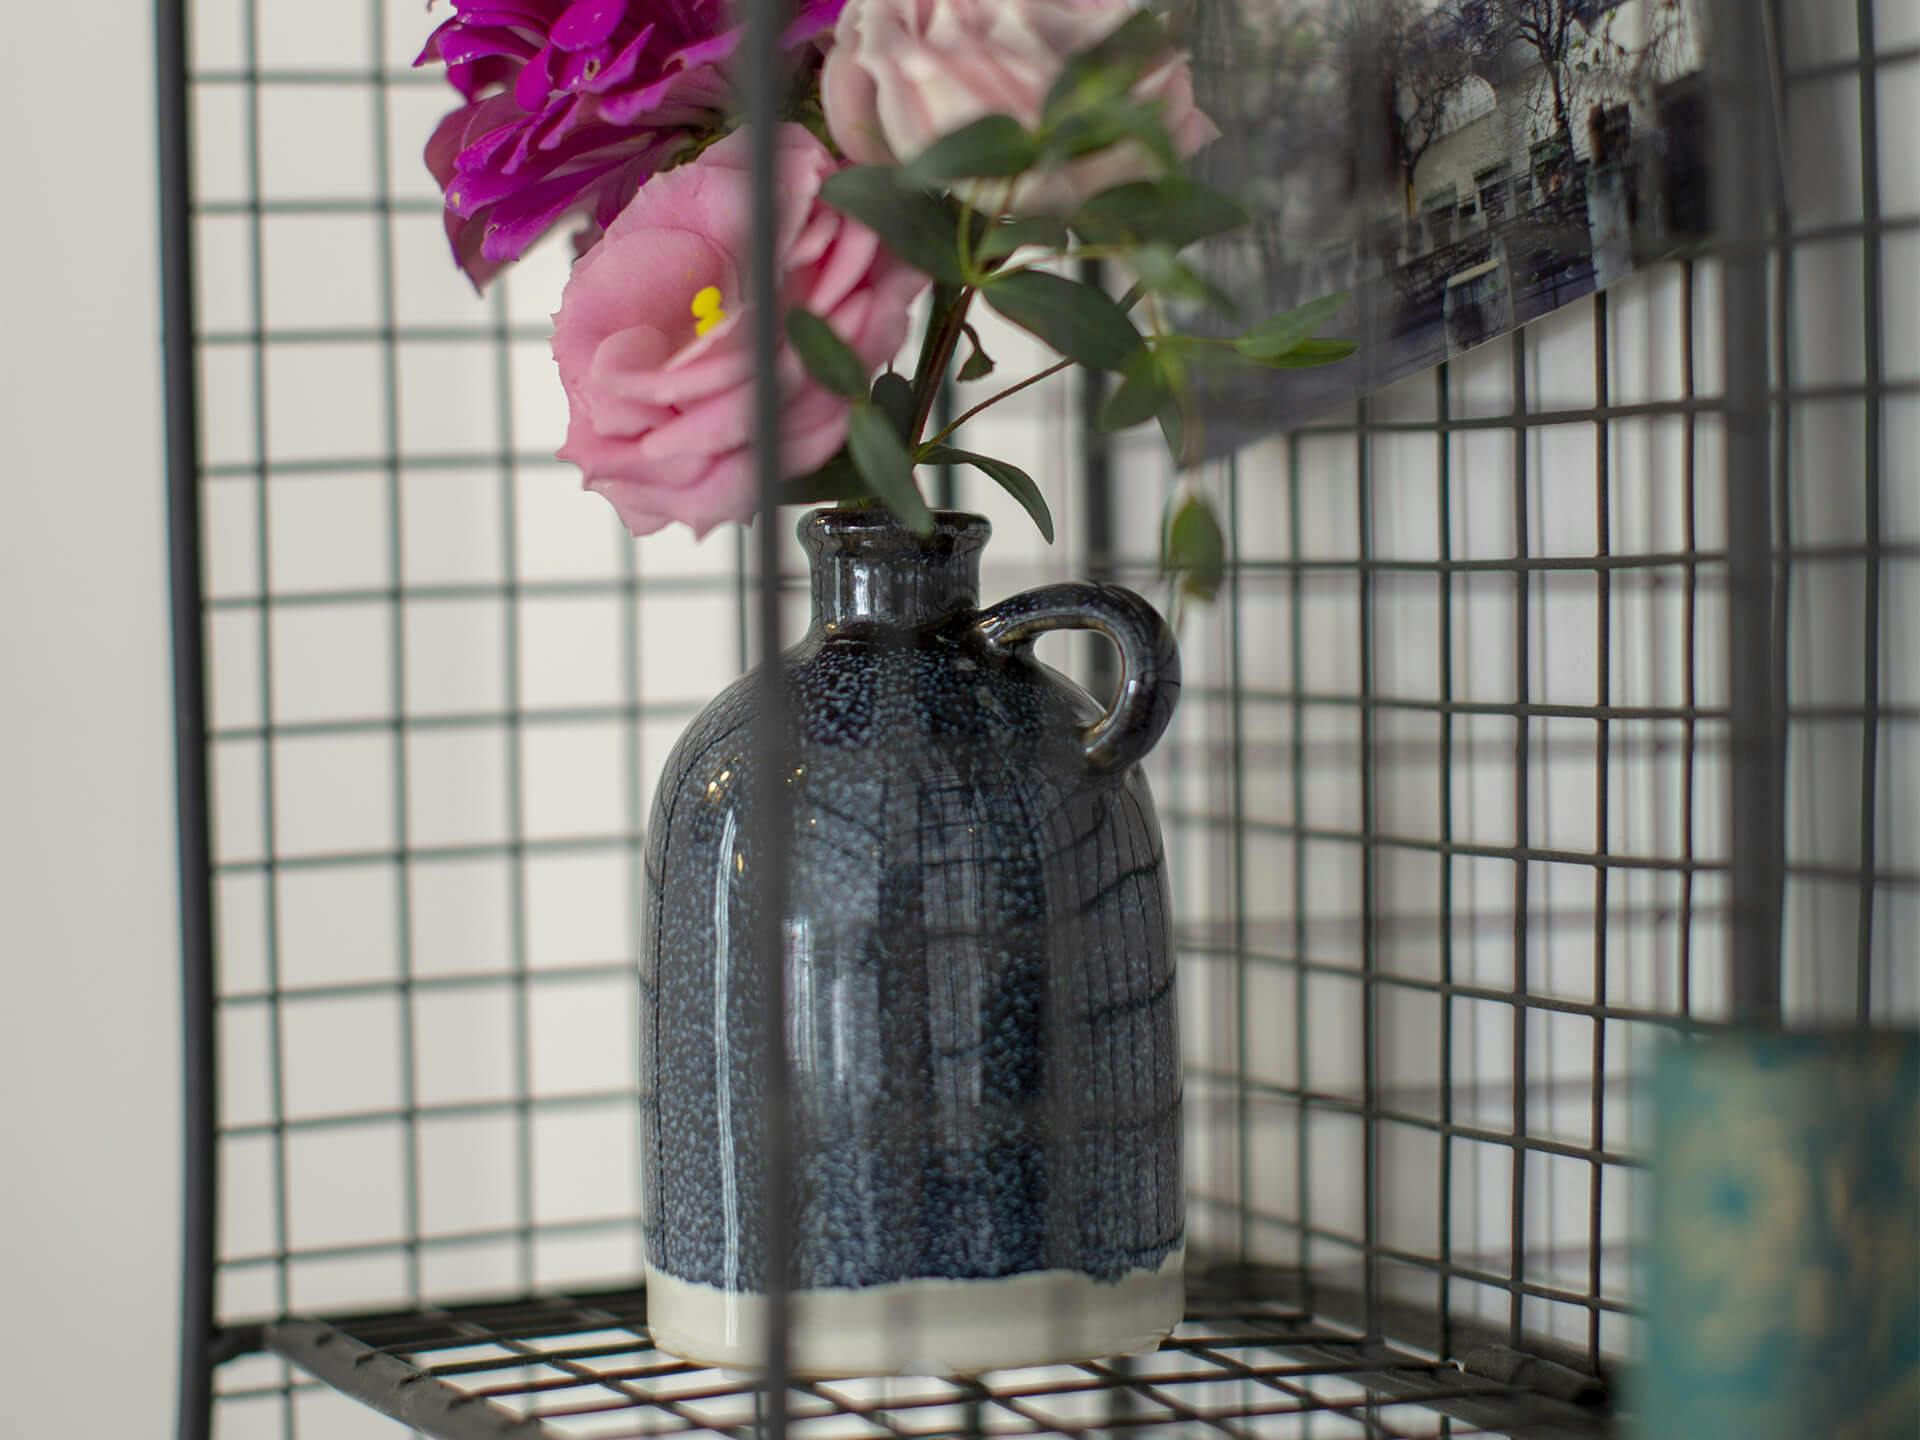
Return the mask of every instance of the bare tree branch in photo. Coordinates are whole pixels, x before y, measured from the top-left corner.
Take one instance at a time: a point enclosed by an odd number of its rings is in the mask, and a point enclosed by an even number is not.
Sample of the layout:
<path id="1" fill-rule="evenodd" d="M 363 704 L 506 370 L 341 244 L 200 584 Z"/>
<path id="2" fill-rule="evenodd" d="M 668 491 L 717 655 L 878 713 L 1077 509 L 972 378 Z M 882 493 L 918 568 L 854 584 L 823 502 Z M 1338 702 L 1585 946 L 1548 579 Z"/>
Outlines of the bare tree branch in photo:
<path id="1" fill-rule="evenodd" d="M 1385 159 L 1400 184 L 1404 211 L 1411 216 L 1415 209 L 1414 178 L 1420 161 L 1450 129 L 1463 94 L 1474 81 L 1469 54 L 1456 41 L 1452 27 L 1439 23 L 1434 12 L 1418 0 L 1364 0 L 1331 8 L 1327 16 L 1328 48 L 1348 113 L 1347 132 L 1357 165 L 1367 165 L 1367 148 L 1377 141 L 1385 146 Z"/>
<path id="2" fill-rule="evenodd" d="M 1609 34 L 1610 21 L 1621 0 L 1444 0 L 1440 8 L 1462 44 L 1487 61 L 1517 49 L 1538 67 L 1544 82 L 1536 107 L 1558 142 L 1564 164 L 1576 154 L 1574 117 L 1580 97 L 1591 90 L 1612 90 L 1627 53 Z"/>

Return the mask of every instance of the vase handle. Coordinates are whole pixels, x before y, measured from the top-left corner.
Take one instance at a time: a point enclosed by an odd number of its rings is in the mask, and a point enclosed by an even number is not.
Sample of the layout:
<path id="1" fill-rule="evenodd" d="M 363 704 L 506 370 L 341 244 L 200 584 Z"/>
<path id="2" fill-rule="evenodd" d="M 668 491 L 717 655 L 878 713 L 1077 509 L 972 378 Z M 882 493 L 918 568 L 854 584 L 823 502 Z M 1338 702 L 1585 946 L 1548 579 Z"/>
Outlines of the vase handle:
<path id="1" fill-rule="evenodd" d="M 1156 609 L 1140 595 L 1121 586 L 1068 583 L 1041 587 L 1015 595 L 979 613 L 974 628 L 990 648 L 1013 651 L 1027 650 L 1041 634 L 1059 630 L 1091 630 L 1106 636 L 1121 653 L 1122 676 L 1117 697 L 1105 715 L 1083 732 L 1083 747 L 1089 769 L 1101 773 L 1116 772 L 1139 761 L 1153 748 L 1171 720 L 1181 684 L 1178 648 L 1173 632 Z"/>

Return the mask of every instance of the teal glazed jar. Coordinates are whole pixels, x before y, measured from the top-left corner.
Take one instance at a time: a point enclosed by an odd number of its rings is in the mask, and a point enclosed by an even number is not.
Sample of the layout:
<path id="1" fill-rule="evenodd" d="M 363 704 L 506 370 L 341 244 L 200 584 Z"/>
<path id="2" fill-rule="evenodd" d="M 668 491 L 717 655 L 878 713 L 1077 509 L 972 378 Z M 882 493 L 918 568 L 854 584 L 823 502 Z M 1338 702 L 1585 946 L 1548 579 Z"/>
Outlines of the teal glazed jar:
<path id="1" fill-rule="evenodd" d="M 1908 1030 L 1813 1033 L 1729 1029 L 1667 1040 L 1654 1066 L 1649 1109 L 1657 1125 L 1650 1179 L 1652 1227 L 1644 1268 L 1646 1332 L 1630 1400 L 1635 1440 L 1887 1440 L 1920 1435 L 1920 1033 Z"/>
<path id="2" fill-rule="evenodd" d="M 694 721 L 667 761 L 649 832 L 642 1051 L 644 1210 L 650 1326 L 662 1347 L 697 1361 L 753 1367 L 765 1351 L 765 1207 L 780 1204 L 791 1218 L 791 1360 L 798 1374 L 963 1373 L 1151 1348 L 1182 1314 L 1181 1082 L 1165 852 L 1141 760 L 1169 724 L 1180 684 L 1176 643 L 1149 603 L 1120 587 L 1056 584 L 980 609 L 977 568 L 991 528 L 980 516 L 942 512 L 930 537 L 918 538 L 878 510 L 825 510 L 800 524 L 812 574 L 812 626 L 784 657 L 791 835 L 790 893 L 781 919 L 794 1164 L 790 1194 L 766 1194 L 762 992 L 751 945 L 755 929 L 754 680 L 738 681 Z M 1119 649 L 1125 678 L 1109 710 L 1032 655 L 1036 638 L 1062 628 L 1100 631 Z"/>

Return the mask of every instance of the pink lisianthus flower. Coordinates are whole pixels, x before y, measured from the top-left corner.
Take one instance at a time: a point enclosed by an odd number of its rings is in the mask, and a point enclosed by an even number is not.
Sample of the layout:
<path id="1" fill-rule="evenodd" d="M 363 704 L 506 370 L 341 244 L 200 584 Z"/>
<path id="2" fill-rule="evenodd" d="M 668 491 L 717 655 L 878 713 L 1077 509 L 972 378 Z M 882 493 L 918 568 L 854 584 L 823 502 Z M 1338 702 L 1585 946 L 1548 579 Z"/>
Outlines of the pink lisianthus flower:
<path id="1" fill-rule="evenodd" d="M 758 298 L 741 293 L 754 229 L 749 136 L 744 129 L 713 145 L 694 161 L 653 178 L 609 225 L 603 239 L 576 263 L 554 319 L 553 351 L 570 406 L 570 429 L 559 456 L 580 466 L 588 488 L 604 495 L 636 536 L 679 520 L 702 536 L 722 521 L 747 521 L 756 509 L 753 414 L 756 379 L 749 315 Z M 777 131 L 776 200 L 780 217 L 775 253 L 781 308 L 802 307 L 823 319 L 872 372 L 895 355 L 907 335 L 909 307 L 929 281 L 886 251 L 872 231 L 825 205 L 819 191 L 840 163 L 802 126 L 784 123 Z M 783 476 L 803 475 L 832 457 L 846 439 L 851 404 L 813 381 L 783 340 L 777 368 L 784 391 L 779 440 Z"/>
<path id="2" fill-rule="evenodd" d="M 1107 37 L 1134 13 L 1133 0 L 845 0 L 822 76 L 822 102 L 828 126 L 841 151 L 857 163 L 875 165 L 909 162 L 934 141 L 988 114 L 1008 114 L 1030 128 L 1040 123 L 1045 98 L 1069 58 Z M 1020 180 L 1009 207 L 1014 212 L 1067 214 L 1100 190 L 1157 173 L 1149 152 L 1130 141 Z M 1161 120 L 1181 157 L 1190 156 L 1219 135 L 1217 127 L 1195 104 L 1189 59 L 1172 48 L 1135 84 L 1133 99 L 1159 107 Z"/>
<path id="3" fill-rule="evenodd" d="M 724 68 L 743 32 L 726 0 L 454 0 L 454 13 L 433 32 L 415 64 L 443 63 L 466 103 L 445 117 L 427 144 L 426 162 L 447 198 L 447 231 L 458 263 L 478 287 L 567 216 L 583 217 L 582 248 L 594 241 L 645 180 L 720 128 L 731 90 Z M 785 38 L 789 48 L 807 45 L 829 31 L 843 0 L 803 0 Z"/>

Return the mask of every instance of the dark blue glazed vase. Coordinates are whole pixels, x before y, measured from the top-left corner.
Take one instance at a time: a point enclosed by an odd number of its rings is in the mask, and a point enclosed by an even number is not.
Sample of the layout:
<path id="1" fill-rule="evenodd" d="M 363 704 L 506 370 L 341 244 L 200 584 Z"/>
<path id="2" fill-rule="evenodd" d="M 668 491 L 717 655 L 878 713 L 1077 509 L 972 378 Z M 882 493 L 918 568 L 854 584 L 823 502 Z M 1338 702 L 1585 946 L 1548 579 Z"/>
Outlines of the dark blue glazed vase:
<path id="1" fill-rule="evenodd" d="M 776 1205 L 791 1226 L 792 1364 L 800 1374 L 967 1372 L 1149 1348 L 1178 1321 L 1182 1304 L 1181 1089 L 1165 855 L 1141 759 L 1166 729 L 1179 688 L 1177 650 L 1167 625 L 1141 597 L 1118 587 L 1058 584 L 979 609 L 977 566 L 991 527 L 979 516 L 942 512 L 931 537 L 917 538 L 879 510 L 825 510 L 799 526 L 812 565 L 812 627 L 782 659 L 785 677 L 791 875 L 782 919 L 792 1170 L 789 1194 L 766 1194 L 765 1006 L 753 949 L 760 831 L 754 813 L 755 680 L 738 681 L 694 721 L 668 760 L 651 822 L 643 974 L 644 1213 L 650 1323 L 662 1347 L 701 1362 L 754 1366 L 764 1352 L 766 1207 Z M 1110 711 L 1031 654 L 1036 637 L 1060 629 L 1095 629 L 1119 648 L 1125 677 Z"/>

